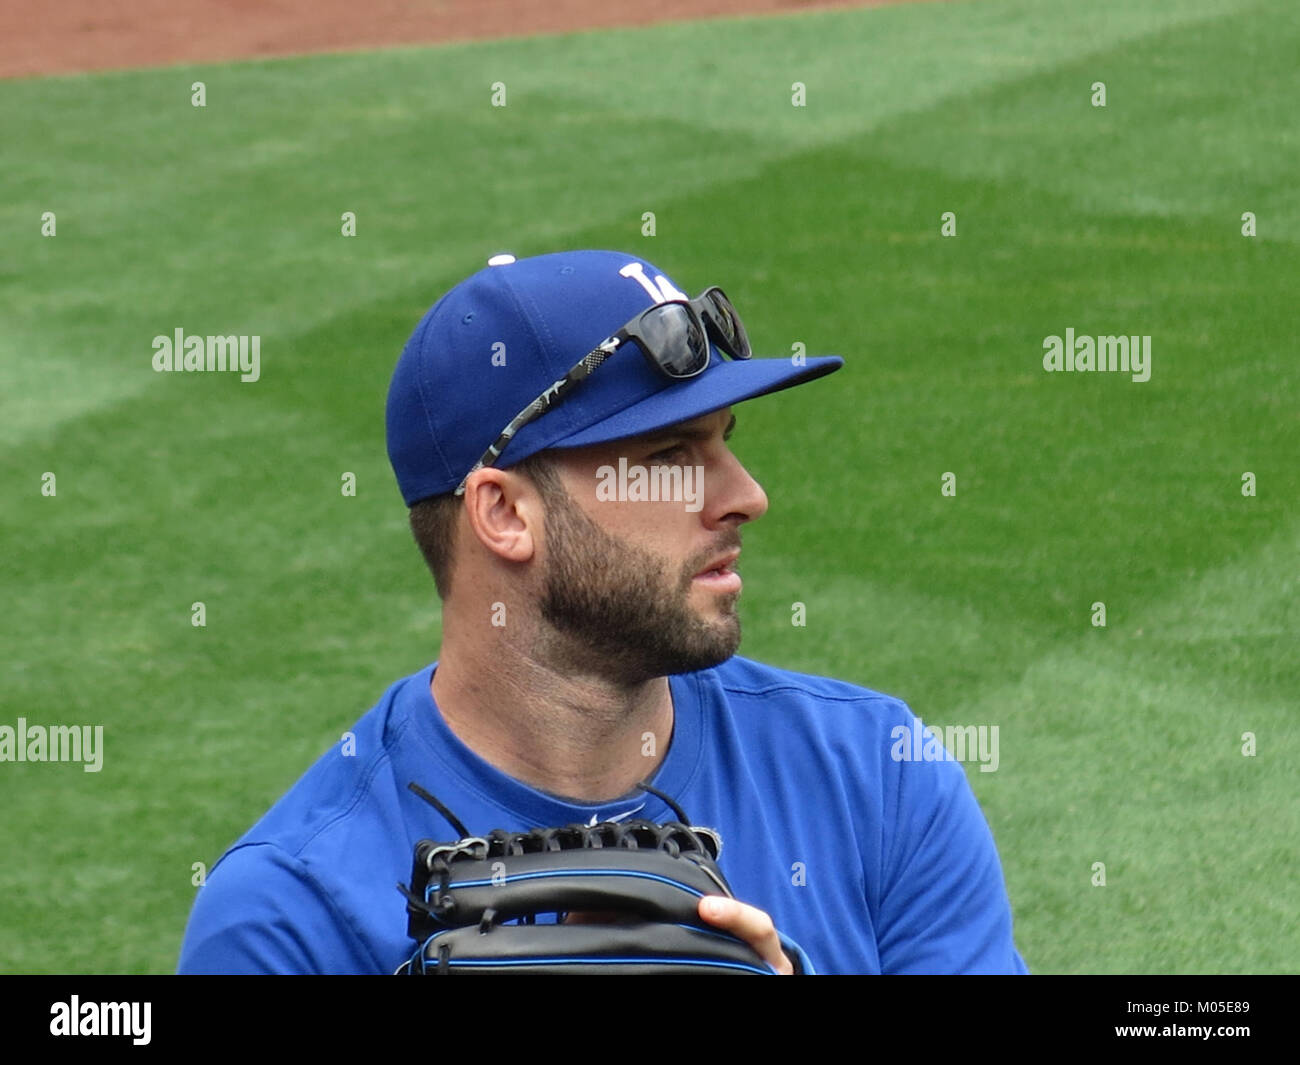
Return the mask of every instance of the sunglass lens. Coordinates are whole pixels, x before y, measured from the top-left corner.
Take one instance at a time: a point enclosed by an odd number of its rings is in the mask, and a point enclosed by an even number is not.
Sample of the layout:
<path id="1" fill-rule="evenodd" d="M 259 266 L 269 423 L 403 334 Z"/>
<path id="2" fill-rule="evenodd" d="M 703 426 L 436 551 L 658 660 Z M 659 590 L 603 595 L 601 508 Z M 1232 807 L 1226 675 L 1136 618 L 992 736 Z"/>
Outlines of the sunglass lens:
<path id="1" fill-rule="evenodd" d="M 708 365 L 709 349 L 707 337 L 697 317 L 685 306 L 679 303 L 667 303 L 654 308 L 642 318 L 641 327 L 647 344 L 663 369 L 673 377 L 687 377 L 699 373 Z"/>
<path id="2" fill-rule="evenodd" d="M 739 358 L 749 358 L 750 354 L 747 336 L 734 307 L 722 292 L 716 288 L 708 291 L 705 295 L 705 301 L 714 322 L 721 333 L 725 344 L 733 356 Z"/>

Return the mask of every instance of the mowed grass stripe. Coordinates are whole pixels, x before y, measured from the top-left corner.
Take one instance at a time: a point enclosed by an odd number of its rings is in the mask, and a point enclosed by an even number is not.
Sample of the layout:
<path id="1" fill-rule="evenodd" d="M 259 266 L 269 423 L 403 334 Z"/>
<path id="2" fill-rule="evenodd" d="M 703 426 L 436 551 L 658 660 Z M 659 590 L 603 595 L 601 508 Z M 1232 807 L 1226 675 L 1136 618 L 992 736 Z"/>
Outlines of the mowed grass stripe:
<path id="1" fill-rule="evenodd" d="M 919 164 L 958 176 L 1027 185 L 1065 198 L 1075 211 L 1186 220 L 1201 218 L 1204 242 L 1240 236 L 1242 212 L 1257 213 L 1259 241 L 1300 242 L 1300 196 L 1290 176 L 1300 169 L 1300 135 L 1293 118 L 1300 99 L 1292 57 L 1300 50 L 1300 9 L 1285 0 L 1266 0 L 1248 14 L 1225 11 L 1217 17 L 1186 22 L 1117 43 L 1102 52 L 1086 49 L 1049 69 L 1029 72 L 1012 85 L 994 84 L 945 101 L 940 121 L 917 121 L 898 115 L 877 128 L 873 150 L 904 165 Z M 1094 84 L 1105 85 L 1105 106 L 1093 106 Z"/>
<path id="2" fill-rule="evenodd" d="M 1183 586 L 1176 594 L 1155 604 L 1133 603 L 1111 613 L 1107 627 L 1063 641 L 1011 683 L 971 693 L 944 720 L 999 722 L 1003 768 L 987 781 L 974 779 L 1003 851 L 1020 931 L 1045 972 L 1286 972 L 1300 949 L 1293 901 L 1281 887 L 1300 824 L 1294 777 L 1300 734 L 1294 711 L 1298 667 L 1288 651 L 1299 622 L 1293 561 L 1300 546 L 1300 522 L 1275 539 Z M 1094 862 L 1105 863 L 1105 886 L 1094 886 Z M 1219 957 L 1224 938 L 1237 938 L 1239 949 Z"/>

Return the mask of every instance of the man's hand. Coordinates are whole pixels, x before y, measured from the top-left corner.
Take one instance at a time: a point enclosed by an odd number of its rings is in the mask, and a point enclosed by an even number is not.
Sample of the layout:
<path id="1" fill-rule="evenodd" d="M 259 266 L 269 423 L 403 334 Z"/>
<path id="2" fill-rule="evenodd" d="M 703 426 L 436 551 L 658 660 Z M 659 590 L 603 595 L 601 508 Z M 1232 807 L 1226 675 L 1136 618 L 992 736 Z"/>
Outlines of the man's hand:
<path id="1" fill-rule="evenodd" d="M 779 975 L 793 975 L 793 965 L 783 949 L 772 918 L 765 912 L 755 907 L 724 896 L 705 896 L 699 901 L 698 913 L 703 920 L 747 942 L 760 957 L 774 967 Z"/>
<path id="2" fill-rule="evenodd" d="M 755 907 L 724 896 L 704 896 L 699 902 L 698 913 L 705 922 L 730 933 L 743 940 L 780 975 L 793 975 L 793 965 L 783 949 L 773 921 L 767 913 Z M 621 919 L 618 913 L 584 911 L 567 913 L 563 923 L 580 924 L 611 923 Z"/>

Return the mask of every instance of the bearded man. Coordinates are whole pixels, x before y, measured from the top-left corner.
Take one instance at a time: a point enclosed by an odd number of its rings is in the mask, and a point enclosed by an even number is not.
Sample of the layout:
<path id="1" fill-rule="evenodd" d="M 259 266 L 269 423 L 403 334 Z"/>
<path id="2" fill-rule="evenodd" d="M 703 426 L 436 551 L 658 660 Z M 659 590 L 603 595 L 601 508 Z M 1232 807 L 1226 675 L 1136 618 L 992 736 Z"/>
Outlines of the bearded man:
<path id="1" fill-rule="evenodd" d="M 387 409 L 388 450 L 413 529 L 443 605 L 439 659 L 393 685 L 351 731 L 354 750 L 332 749 L 215 865 L 197 899 L 181 952 L 180 972 L 392 973 L 412 955 L 405 904 L 393 886 L 407 877 L 417 840 L 459 836 L 409 785 L 417 784 L 474 834 L 628 819 L 674 820 L 679 809 L 722 835 L 720 864 L 736 896 L 700 899 L 700 918 L 748 943 L 774 973 L 1024 973 L 993 838 L 958 763 L 891 758 L 892 736 L 916 720 L 900 700 L 837 680 L 793 673 L 738 656 L 741 529 L 767 511 L 767 495 L 729 448 L 735 404 L 824 376 L 843 366 L 840 357 L 756 359 L 737 309 L 717 286 L 692 299 L 643 258 L 608 251 L 578 251 L 521 259 L 502 255 L 441 298 L 416 326 L 391 379 Z"/>

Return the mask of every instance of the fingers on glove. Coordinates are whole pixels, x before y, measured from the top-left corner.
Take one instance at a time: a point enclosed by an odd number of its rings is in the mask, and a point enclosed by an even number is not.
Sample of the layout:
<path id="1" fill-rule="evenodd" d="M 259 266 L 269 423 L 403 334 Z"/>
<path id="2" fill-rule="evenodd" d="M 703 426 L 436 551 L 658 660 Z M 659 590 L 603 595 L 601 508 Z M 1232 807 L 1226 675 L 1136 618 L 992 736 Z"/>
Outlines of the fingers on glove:
<path id="1" fill-rule="evenodd" d="M 779 936 L 771 917 L 766 912 L 747 904 L 721 896 L 706 896 L 700 900 L 698 912 L 703 920 L 730 933 L 747 942 L 754 951 L 781 975 L 792 975 L 794 971 L 792 963 L 782 948 Z"/>

